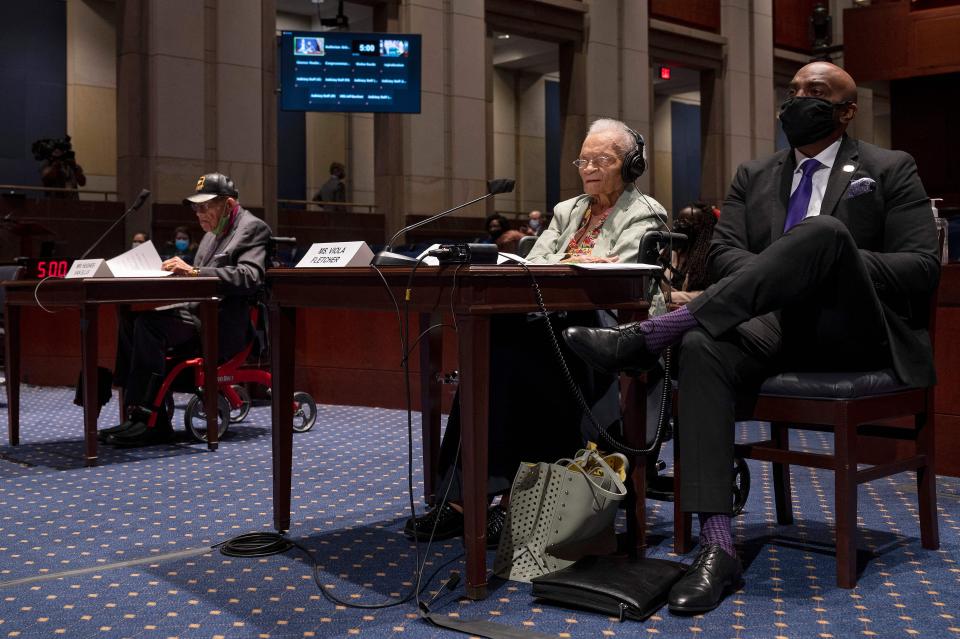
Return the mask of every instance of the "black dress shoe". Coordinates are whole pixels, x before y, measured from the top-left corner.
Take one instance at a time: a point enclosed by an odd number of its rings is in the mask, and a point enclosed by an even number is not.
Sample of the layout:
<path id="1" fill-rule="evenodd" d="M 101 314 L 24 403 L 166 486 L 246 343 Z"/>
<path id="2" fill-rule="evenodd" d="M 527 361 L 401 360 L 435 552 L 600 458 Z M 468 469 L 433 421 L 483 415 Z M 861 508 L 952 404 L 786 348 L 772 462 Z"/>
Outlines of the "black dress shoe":
<path id="1" fill-rule="evenodd" d="M 721 546 L 714 544 L 702 548 L 697 558 L 683 577 L 671 588 L 668 598 L 669 612 L 680 614 L 697 614 L 709 611 L 717 607 L 726 595 L 742 586 L 743 582 L 741 565 L 738 559 L 729 555 Z"/>
<path id="2" fill-rule="evenodd" d="M 129 448 L 171 443 L 174 438 L 174 431 L 168 426 L 158 425 L 153 428 L 148 427 L 144 422 L 136 422 L 128 429 L 107 437 L 106 442 L 120 448 Z"/>
<path id="3" fill-rule="evenodd" d="M 404 528 L 404 534 L 407 538 L 421 542 L 429 541 L 432 532 L 434 540 L 443 540 L 464 535 L 464 515 L 452 507 L 448 502 L 441 507 L 435 508 L 424 515 L 407 521 Z M 487 512 L 486 533 L 486 543 L 488 548 L 495 548 L 499 545 L 499 541 L 506 521 L 506 509 L 499 505 L 489 507 Z M 434 522 L 436 522 L 436 530 L 434 533 Z"/>
<path id="4" fill-rule="evenodd" d="M 487 513 L 486 534 L 486 544 L 488 548 L 497 548 L 506 522 L 507 514 L 507 509 L 498 504 L 489 508 Z"/>
<path id="5" fill-rule="evenodd" d="M 462 535 L 464 531 L 464 521 L 463 514 L 455 509 L 448 503 L 444 503 L 439 507 L 434 508 L 425 514 L 419 517 L 408 519 L 404 528 L 404 535 L 409 539 L 421 542 L 429 541 L 432 534 L 433 540 L 443 540 Z"/>
<path id="6" fill-rule="evenodd" d="M 641 330 L 639 321 L 613 328 L 570 327 L 564 330 L 563 336 L 570 349 L 593 368 L 608 374 L 615 374 L 621 371 L 632 373 L 645 372 L 655 368 L 660 356 L 649 351 L 646 346 L 646 334 Z"/>
<path id="7" fill-rule="evenodd" d="M 98 440 L 105 443 L 111 435 L 116 435 L 129 429 L 138 422 L 131 420 L 127 420 L 116 426 L 106 428 L 98 430 L 97 435 Z"/>

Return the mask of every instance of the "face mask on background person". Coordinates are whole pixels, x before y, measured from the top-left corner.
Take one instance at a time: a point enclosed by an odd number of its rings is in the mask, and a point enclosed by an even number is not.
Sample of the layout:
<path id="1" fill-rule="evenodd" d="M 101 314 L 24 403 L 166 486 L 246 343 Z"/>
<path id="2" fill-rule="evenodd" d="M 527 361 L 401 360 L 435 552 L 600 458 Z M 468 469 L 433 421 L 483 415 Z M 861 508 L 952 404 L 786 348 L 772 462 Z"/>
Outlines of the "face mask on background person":
<path id="1" fill-rule="evenodd" d="M 188 250 L 188 240 L 182 239 L 175 239 L 175 246 L 177 250 L 182 252 Z"/>
<path id="2" fill-rule="evenodd" d="M 838 124 L 836 113 L 837 109 L 847 106 L 850 102 L 833 103 L 825 99 L 813 97 L 791 97 L 781 104 L 779 117 L 783 130 L 789 142 L 793 148 L 801 147 L 814 143 L 831 135 Z"/>
<path id="3" fill-rule="evenodd" d="M 532 219 L 528 221 L 528 225 L 531 230 L 535 231 L 539 230 L 540 226 L 540 220 L 538 219 Z"/>
<path id="4" fill-rule="evenodd" d="M 143 243 L 135 240 L 131 242 L 131 249 L 135 249 L 136 248 Z"/>

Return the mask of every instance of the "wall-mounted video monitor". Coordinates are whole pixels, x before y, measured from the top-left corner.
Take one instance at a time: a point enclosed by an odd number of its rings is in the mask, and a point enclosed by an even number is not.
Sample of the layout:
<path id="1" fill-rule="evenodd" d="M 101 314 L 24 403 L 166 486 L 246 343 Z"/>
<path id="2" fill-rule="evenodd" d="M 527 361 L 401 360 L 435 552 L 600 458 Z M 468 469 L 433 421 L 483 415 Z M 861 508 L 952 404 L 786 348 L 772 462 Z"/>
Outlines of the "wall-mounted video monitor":
<path id="1" fill-rule="evenodd" d="M 350 33 L 331 31 L 317 32 L 282 31 L 281 36 L 281 109 L 295 111 L 419 113 L 421 109 L 421 36 L 416 34 Z"/>

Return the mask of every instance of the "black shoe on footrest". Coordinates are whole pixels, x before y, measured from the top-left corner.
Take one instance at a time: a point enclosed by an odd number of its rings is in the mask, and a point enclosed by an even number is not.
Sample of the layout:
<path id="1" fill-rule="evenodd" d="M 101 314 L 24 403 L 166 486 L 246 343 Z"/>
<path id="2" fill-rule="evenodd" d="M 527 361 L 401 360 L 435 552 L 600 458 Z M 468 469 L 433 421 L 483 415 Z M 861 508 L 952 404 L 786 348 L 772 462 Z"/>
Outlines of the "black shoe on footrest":
<path id="1" fill-rule="evenodd" d="M 589 365 L 593 368 L 608 374 L 615 374 L 619 372 L 636 373 L 649 371 L 655 367 L 660 356 L 650 352 L 647 348 L 646 333 L 641 329 L 639 321 L 613 328 L 570 327 L 564 330 L 563 336 L 568 347 Z"/>
<path id="2" fill-rule="evenodd" d="M 743 586 L 742 568 L 739 559 L 733 557 L 719 545 L 712 544 L 702 548 L 698 556 L 687 572 L 670 590 L 668 600 L 670 613 L 683 614 L 697 614 L 707 612 L 717 607 L 726 595 Z"/>

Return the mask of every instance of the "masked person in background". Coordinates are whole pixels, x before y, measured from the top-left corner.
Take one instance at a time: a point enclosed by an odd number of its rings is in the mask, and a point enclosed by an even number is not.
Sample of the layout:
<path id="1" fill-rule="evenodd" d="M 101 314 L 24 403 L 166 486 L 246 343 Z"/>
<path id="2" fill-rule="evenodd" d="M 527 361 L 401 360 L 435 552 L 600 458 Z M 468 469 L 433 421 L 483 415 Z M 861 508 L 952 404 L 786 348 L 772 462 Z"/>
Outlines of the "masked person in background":
<path id="1" fill-rule="evenodd" d="M 133 234 L 131 241 L 131 249 L 135 248 L 149 240 L 149 235 L 144 232 L 137 232 Z"/>
<path id="2" fill-rule="evenodd" d="M 714 229 L 717 220 L 711 207 L 702 202 L 697 201 L 679 211 L 674 221 L 673 230 L 687 236 L 687 242 L 684 246 L 673 251 L 671 258 L 672 267 L 669 272 L 669 281 L 664 280 L 661 285 L 666 302 L 679 305 L 686 304 L 708 286 L 707 257 Z"/>
<path id="3" fill-rule="evenodd" d="M 509 221 L 506 217 L 498 213 L 494 213 L 486 217 L 485 222 L 486 236 L 479 240 L 483 243 L 495 243 L 500 236 L 511 228 Z"/>
<path id="4" fill-rule="evenodd" d="M 738 393 L 755 393 L 765 377 L 788 370 L 836 371 L 892 369 L 903 384 L 924 388 L 935 383 L 932 348 L 926 328 L 930 299 L 940 275 L 936 232 L 927 197 L 912 157 L 848 137 L 844 132 L 857 113 L 857 86 L 847 73 L 831 63 L 815 62 L 801 68 L 790 83 L 790 97 L 781 106 L 780 121 L 792 148 L 740 166 L 725 200 L 708 257 L 711 286 L 680 309 L 646 321 L 608 329 L 572 327 L 564 335 L 569 346 L 594 368 L 607 372 L 650 369 L 666 347 L 680 343 L 678 448 L 683 471 L 679 488 L 683 509 L 700 517 L 700 552 L 689 571 L 670 591 L 668 602 L 672 612 L 692 614 L 710 610 L 742 583 L 742 569 L 733 544 L 731 528 L 735 404 Z"/>
<path id="5" fill-rule="evenodd" d="M 166 254 L 170 257 L 178 257 L 188 264 L 192 264 L 194 256 L 198 247 L 192 240 L 190 229 L 186 226 L 177 226 L 174 232 L 174 240 L 167 243 L 166 250 Z"/>

